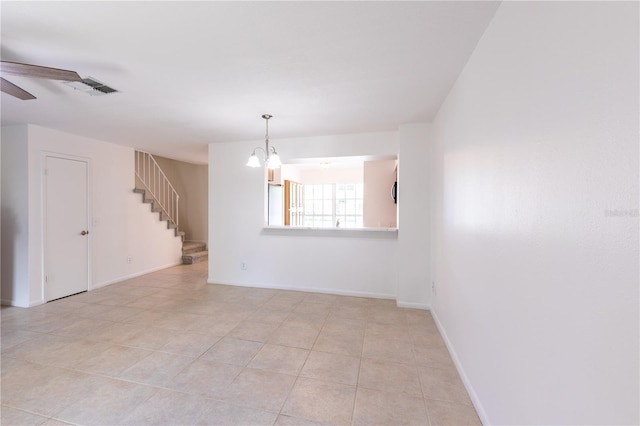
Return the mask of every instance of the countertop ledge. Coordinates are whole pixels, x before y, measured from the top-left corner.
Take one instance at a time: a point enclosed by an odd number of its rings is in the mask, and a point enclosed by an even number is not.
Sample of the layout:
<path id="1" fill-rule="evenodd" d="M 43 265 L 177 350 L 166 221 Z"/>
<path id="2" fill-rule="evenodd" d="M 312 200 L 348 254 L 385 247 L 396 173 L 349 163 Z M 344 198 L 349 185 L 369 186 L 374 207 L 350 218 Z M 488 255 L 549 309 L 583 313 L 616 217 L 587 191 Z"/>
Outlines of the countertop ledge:
<path id="1" fill-rule="evenodd" d="M 305 227 L 279 226 L 266 226 L 262 228 L 262 234 L 267 235 L 289 236 L 336 237 L 378 238 L 393 239 L 397 238 L 398 232 L 398 228 L 327 228 Z"/>

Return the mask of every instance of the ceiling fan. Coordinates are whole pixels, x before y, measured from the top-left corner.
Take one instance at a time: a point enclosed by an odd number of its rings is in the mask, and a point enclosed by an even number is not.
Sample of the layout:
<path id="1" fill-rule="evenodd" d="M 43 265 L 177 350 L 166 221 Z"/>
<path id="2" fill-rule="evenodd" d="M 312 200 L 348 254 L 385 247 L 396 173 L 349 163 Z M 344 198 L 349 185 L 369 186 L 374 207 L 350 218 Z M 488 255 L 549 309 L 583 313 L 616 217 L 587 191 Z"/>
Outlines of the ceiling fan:
<path id="1" fill-rule="evenodd" d="M 25 77 L 32 77 L 63 81 L 81 82 L 82 78 L 74 71 L 66 70 L 35 65 L 3 61 L 0 61 L 0 73 L 3 75 L 7 74 Z M 36 99 L 36 97 L 30 93 L 0 76 L 0 91 L 4 92 L 19 99 L 24 100 Z"/>

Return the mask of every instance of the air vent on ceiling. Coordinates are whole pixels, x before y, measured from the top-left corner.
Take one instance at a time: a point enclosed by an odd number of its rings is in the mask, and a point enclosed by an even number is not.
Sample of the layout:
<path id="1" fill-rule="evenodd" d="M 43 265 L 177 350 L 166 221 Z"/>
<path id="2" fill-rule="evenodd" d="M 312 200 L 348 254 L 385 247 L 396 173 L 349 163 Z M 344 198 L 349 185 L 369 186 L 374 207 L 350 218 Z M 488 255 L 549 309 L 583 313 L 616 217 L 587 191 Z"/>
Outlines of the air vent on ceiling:
<path id="1" fill-rule="evenodd" d="M 113 88 L 108 86 L 92 77 L 87 77 L 79 81 L 65 82 L 64 84 L 72 87 L 76 90 L 86 93 L 92 96 L 100 96 L 104 95 L 119 92 Z"/>

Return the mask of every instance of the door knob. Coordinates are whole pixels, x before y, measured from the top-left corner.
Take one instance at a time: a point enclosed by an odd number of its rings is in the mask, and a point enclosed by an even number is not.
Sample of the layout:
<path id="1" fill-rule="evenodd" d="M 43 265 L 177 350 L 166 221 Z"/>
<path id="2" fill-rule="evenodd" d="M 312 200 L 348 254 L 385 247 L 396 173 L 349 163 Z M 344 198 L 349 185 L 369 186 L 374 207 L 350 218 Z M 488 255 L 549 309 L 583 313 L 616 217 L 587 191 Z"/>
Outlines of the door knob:
<path id="1" fill-rule="evenodd" d="M 83 236 L 88 235 L 89 233 L 89 231 L 87 231 L 83 230 L 80 234 Z"/>

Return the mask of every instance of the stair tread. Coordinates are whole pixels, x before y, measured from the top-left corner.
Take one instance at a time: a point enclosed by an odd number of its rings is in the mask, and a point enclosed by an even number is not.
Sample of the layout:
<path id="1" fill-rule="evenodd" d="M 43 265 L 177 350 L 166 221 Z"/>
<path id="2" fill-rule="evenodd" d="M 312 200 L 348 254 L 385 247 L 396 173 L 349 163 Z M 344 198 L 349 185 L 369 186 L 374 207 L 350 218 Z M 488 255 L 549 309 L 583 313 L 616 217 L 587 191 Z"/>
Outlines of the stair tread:
<path id="1" fill-rule="evenodd" d="M 200 251 L 187 254 L 186 254 L 183 256 L 198 257 L 207 256 L 209 251 L 205 250 L 204 251 Z"/>
<path id="2" fill-rule="evenodd" d="M 184 246 L 184 244 L 183 243 L 182 250 L 182 255 L 186 255 L 203 252 L 208 252 L 206 244 L 190 245 Z"/>
<path id="3" fill-rule="evenodd" d="M 183 231 L 179 231 L 177 223 L 172 222 L 170 218 L 165 213 L 159 202 L 153 194 L 153 191 L 149 190 L 145 183 L 145 180 L 136 175 L 136 178 L 133 190 L 134 193 L 142 194 L 142 199 L 143 203 L 151 203 L 151 211 L 154 213 L 159 213 L 159 217 L 161 221 L 167 221 L 167 229 L 173 229 L 175 233 L 175 237 L 180 237 L 183 242 L 185 234 Z M 159 167 L 151 155 L 147 153 L 142 153 L 142 155 L 149 156 L 157 168 L 159 169 Z M 136 150 L 136 160 L 140 153 Z M 162 172 L 161 168 L 159 172 Z"/>
<path id="4" fill-rule="evenodd" d="M 206 248 L 206 243 L 202 242 L 185 241 L 184 243 L 183 241 L 183 250 L 191 249 L 196 248 L 202 247 L 203 249 Z"/>
<path id="5" fill-rule="evenodd" d="M 208 259 L 208 251 L 204 250 L 206 251 L 195 252 L 195 253 L 186 254 L 182 256 L 183 264 L 191 264 L 203 261 L 207 259 Z"/>

